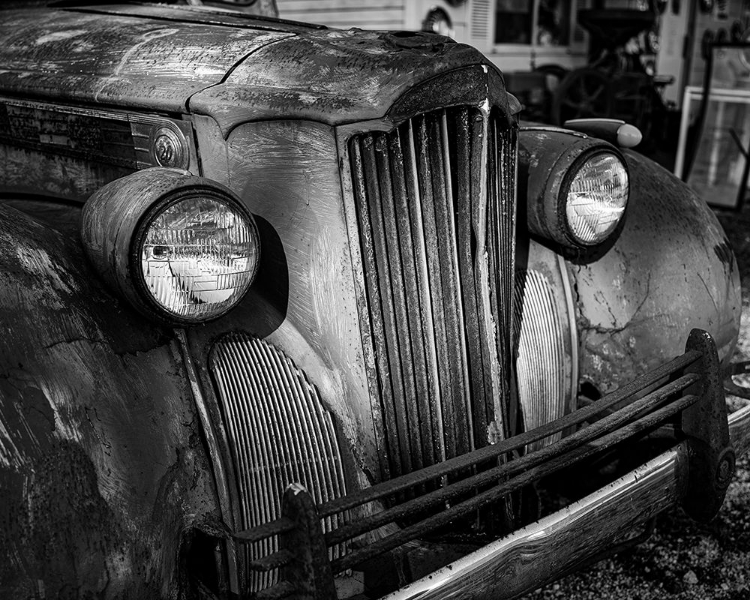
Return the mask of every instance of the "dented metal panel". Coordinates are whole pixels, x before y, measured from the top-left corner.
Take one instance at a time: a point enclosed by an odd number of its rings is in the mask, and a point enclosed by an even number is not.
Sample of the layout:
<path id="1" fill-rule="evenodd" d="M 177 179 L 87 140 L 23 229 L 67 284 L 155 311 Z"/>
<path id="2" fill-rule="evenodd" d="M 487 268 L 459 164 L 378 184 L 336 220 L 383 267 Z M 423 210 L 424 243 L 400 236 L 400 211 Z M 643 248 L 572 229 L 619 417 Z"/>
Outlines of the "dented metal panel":
<path id="1" fill-rule="evenodd" d="M 737 264 L 723 230 L 705 202 L 669 173 L 637 153 L 626 152 L 631 179 L 631 194 L 624 226 L 614 242 L 592 254 L 585 254 L 569 261 L 578 313 L 581 376 L 603 394 L 629 381 L 633 376 L 678 354 L 683 343 L 684 332 L 691 327 L 703 328 L 715 338 L 721 361 L 728 361 L 732 354 L 739 325 L 741 304 Z"/>

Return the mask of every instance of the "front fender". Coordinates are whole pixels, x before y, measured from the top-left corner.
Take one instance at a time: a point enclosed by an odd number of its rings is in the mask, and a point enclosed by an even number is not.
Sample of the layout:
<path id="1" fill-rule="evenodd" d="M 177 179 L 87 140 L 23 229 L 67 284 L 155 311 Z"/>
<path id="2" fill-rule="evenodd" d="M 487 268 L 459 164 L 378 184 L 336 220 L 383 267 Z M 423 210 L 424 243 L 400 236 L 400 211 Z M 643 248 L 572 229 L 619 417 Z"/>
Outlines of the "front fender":
<path id="1" fill-rule="evenodd" d="M 631 194 L 623 228 L 614 243 L 599 255 L 569 261 L 577 312 L 580 357 L 579 372 L 582 381 L 590 383 L 603 395 L 640 374 L 681 353 L 686 331 L 696 328 L 705 329 L 714 337 L 723 364 L 730 359 L 737 339 L 741 307 L 738 266 L 728 241 L 715 216 L 703 201 L 681 181 L 653 162 L 634 152 L 625 152 L 631 179 Z"/>
<path id="2" fill-rule="evenodd" d="M 191 395 L 172 330 L 152 326 L 102 288 L 87 263 L 77 242 L 5 205 L 0 205 L 0 313 L 4 329 L 0 341 L 0 596 L 5 598 L 38 597 L 156 598 L 173 597 L 181 587 L 177 568 L 192 528 L 216 521 L 216 502 Z"/>

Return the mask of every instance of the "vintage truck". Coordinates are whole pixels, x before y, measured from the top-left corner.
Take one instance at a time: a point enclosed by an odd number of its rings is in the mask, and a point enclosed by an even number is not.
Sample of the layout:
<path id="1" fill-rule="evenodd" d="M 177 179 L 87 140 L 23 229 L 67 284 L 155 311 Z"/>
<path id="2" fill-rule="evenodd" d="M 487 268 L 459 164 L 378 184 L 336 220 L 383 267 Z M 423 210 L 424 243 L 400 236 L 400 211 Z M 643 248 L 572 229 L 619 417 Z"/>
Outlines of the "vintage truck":
<path id="1" fill-rule="evenodd" d="M 750 432 L 750 408 L 727 416 L 722 381 L 737 339 L 741 303 L 736 260 L 714 215 L 683 183 L 630 148 L 638 134 L 621 123 L 594 120 L 562 129 L 520 124 L 518 101 L 505 90 L 502 73 L 475 49 L 429 33 L 338 30 L 213 9 L 145 4 L 63 4 L 53 8 L 0 11 L 0 576 L 2 598 L 365 598 L 516 597 L 608 552 L 636 542 L 653 515 L 679 502 L 699 521 L 715 516 Z"/>

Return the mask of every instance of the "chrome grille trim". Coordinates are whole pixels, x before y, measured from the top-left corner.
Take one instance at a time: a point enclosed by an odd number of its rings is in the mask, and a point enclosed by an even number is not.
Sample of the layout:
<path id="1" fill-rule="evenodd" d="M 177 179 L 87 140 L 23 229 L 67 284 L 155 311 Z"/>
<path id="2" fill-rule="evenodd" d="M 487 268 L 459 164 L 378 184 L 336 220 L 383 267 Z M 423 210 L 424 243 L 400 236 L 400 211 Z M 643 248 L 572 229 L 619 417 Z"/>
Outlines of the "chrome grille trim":
<path id="1" fill-rule="evenodd" d="M 355 134 L 349 142 L 353 194 L 359 233 L 358 248 L 364 271 L 366 318 L 362 343 L 371 344 L 376 370 L 388 459 L 383 463 L 384 476 L 395 476 L 456 456 L 507 434 L 511 349 L 515 227 L 516 131 L 496 109 L 489 112 L 475 107 L 459 107 L 418 115 L 389 132 Z"/>
<path id="2" fill-rule="evenodd" d="M 525 430 L 535 429 L 565 415 L 569 388 L 567 373 L 570 368 L 565 349 L 567 333 L 564 329 L 566 323 L 560 314 L 554 288 L 544 273 L 533 269 L 519 271 L 516 277 L 515 321 L 518 343 L 517 371 L 519 399 Z M 561 438 L 561 432 L 530 445 L 529 450 L 537 450 Z"/>
<path id="3" fill-rule="evenodd" d="M 209 365 L 216 389 L 230 453 L 235 468 L 241 529 L 249 529 L 281 517 L 281 501 L 285 488 L 291 483 L 301 483 L 309 491 L 316 503 L 320 504 L 347 494 L 343 464 L 331 414 L 324 408 L 317 390 L 285 355 L 264 341 L 243 333 L 234 333 L 223 337 L 213 347 L 209 356 Z M 245 572 L 249 563 L 278 550 L 278 539 L 274 537 L 249 545 L 245 560 Z M 275 583 L 279 573 L 273 571 L 265 574 L 252 573 L 247 581 L 251 591 L 257 591 Z M 342 517 L 335 515 L 322 520 L 325 532 L 340 526 Z M 347 549 L 343 544 L 330 549 L 330 559 L 339 558 Z"/>

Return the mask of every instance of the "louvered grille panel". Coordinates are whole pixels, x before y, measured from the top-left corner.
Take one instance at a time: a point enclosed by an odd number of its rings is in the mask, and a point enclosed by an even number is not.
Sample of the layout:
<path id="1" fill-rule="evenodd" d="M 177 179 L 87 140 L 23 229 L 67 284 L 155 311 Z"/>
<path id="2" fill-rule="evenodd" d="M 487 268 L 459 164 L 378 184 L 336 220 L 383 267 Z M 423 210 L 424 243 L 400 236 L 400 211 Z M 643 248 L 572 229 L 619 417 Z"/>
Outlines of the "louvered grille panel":
<path id="1" fill-rule="evenodd" d="M 517 274 L 515 305 L 515 328 L 518 338 L 517 374 L 519 398 L 525 429 L 530 430 L 550 422 L 564 415 L 568 383 L 566 376 L 569 370 L 565 354 L 564 341 L 567 337 L 555 297 L 555 289 L 543 273 L 536 270 L 525 270 Z M 561 432 L 531 445 L 529 450 L 537 450 L 561 438 Z"/>
<path id="2" fill-rule="evenodd" d="M 344 495 L 346 491 L 340 452 L 331 416 L 323 407 L 317 390 L 285 355 L 263 341 L 245 334 L 237 333 L 224 337 L 215 344 L 210 355 L 210 367 L 215 383 L 228 444 L 236 475 L 240 509 L 241 529 L 248 529 L 280 517 L 283 493 L 288 484 L 295 482 L 303 484 L 318 504 Z M 278 542 L 275 537 L 248 546 L 246 563 L 277 551 Z M 254 592 L 276 582 L 276 571 L 264 574 L 252 574 L 249 584 Z M 324 519 L 324 530 L 329 531 L 339 525 L 336 516 Z M 337 558 L 346 549 L 342 546 L 331 548 L 331 558 Z"/>
<path id="3" fill-rule="evenodd" d="M 370 133 L 357 136 L 350 143 L 354 194 L 360 233 L 360 249 L 364 269 L 370 332 L 377 371 L 388 458 L 384 468 L 393 477 L 460 454 L 487 443 L 488 438 L 501 435 L 508 394 L 515 215 L 514 202 L 516 135 L 500 115 L 467 106 L 419 115 L 389 133 Z"/>

